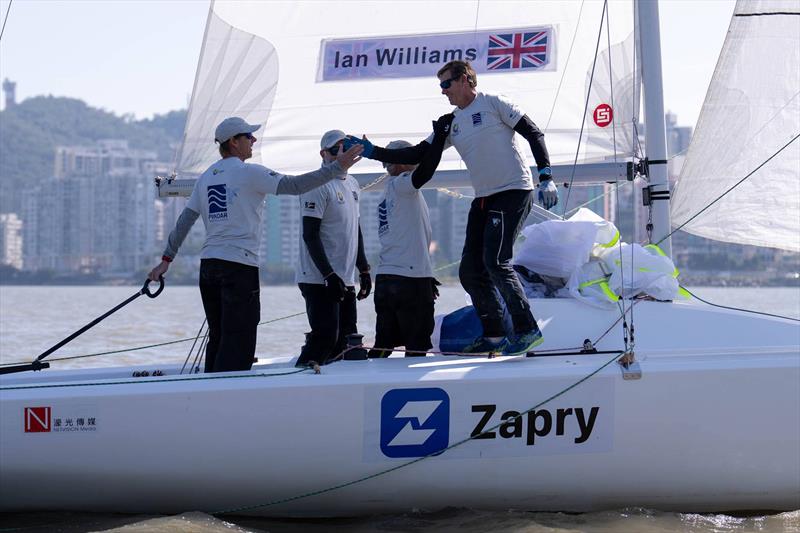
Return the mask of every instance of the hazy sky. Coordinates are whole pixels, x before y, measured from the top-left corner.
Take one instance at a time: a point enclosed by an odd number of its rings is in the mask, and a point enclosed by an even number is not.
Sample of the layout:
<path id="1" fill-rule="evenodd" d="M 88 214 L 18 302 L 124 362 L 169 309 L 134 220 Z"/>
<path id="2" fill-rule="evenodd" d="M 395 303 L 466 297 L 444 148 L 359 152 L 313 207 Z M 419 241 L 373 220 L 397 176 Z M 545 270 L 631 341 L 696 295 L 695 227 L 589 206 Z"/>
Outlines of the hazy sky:
<path id="1" fill-rule="evenodd" d="M 191 92 L 209 4 L 209 0 L 11 0 L 8 22 L 0 44 L 0 78 L 17 81 L 17 100 L 41 94 L 76 97 L 90 104 L 119 114 L 132 113 L 139 119 L 185 107 Z M 661 0 L 660 4 L 665 103 L 665 109 L 675 112 L 681 125 L 691 125 L 695 123 L 733 11 L 734 0 Z M 0 24 L 9 9 L 9 0 L 0 0 Z M 326 9 L 346 1 L 324 2 Z"/>

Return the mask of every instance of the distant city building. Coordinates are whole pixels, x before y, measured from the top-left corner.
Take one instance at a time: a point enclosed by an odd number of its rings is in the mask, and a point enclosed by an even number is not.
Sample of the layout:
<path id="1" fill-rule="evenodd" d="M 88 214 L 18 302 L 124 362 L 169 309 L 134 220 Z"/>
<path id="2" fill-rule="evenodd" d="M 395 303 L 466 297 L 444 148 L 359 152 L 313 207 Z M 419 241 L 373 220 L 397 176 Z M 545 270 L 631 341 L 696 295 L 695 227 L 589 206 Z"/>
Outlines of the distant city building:
<path id="1" fill-rule="evenodd" d="M 0 215 L 0 264 L 13 266 L 13 267 L 21 270 L 23 266 L 22 247 L 22 236 L 21 232 L 22 226 L 22 222 L 15 213 L 5 213 Z"/>
<path id="2" fill-rule="evenodd" d="M 55 151 L 54 170 L 54 178 L 64 178 L 76 176 L 91 177 L 126 175 L 146 176 L 159 166 L 156 151 L 136 150 L 129 148 L 127 140 L 115 139 L 99 140 L 96 145 L 88 146 L 58 146 Z"/>
<path id="3" fill-rule="evenodd" d="M 668 156 L 673 157 L 677 155 L 682 154 L 687 150 L 691 140 L 693 128 L 688 126 L 677 126 L 677 115 L 671 112 L 666 112 L 665 117 L 666 135 Z"/>
<path id="4" fill-rule="evenodd" d="M 24 191 L 22 196 L 23 244 L 23 265 L 30 271 L 48 269 L 59 273 L 96 272 L 103 274 L 127 275 L 150 266 L 157 254 L 157 236 L 164 237 L 165 218 L 174 219 L 174 211 L 168 207 L 157 210 L 152 171 L 158 163 L 154 152 L 128 149 L 126 140 L 103 140 L 92 146 L 58 147 L 56 151 L 55 177 L 42 180 L 35 186 Z M 160 217 L 161 233 L 156 232 Z"/>
<path id="5" fill-rule="evenodd" d="M 300 203 L 297 196 L 281 195 L 269 195 L 266 200 L 260 249 L 259 253 L 261 264 L 271 271 L 283 271 L 288 275 L 298 262 L 301 230 Z"/>

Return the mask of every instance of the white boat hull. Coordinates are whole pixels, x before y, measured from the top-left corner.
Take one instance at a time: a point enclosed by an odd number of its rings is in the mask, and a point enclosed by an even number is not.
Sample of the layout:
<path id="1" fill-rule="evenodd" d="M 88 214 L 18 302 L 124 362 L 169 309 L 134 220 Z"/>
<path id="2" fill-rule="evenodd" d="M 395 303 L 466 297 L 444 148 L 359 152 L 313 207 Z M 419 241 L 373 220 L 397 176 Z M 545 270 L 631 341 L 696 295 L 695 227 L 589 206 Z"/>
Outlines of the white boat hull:
<path id="1" fill-rule="evenodd" d="M 635 506 L 679 511 L 784 510 L 800 508 L 800 327 L 795 323 L 690 305 L 646 302 L 636 306 L 637 350 L 641 379 L 626 381 L 616 361 L 585 379 L 616 356 L 609 354 L 500 358 L 431 357 L 342 362 L 323 367 L 321 375 L 306 373 L 275 376 L 295 369 L 284 360 L 256 366 L 250 373 L 176 376 L 177 368 L 163 368 L 164 377 L 131 378 L 133 369 L 50 371 L 0 377 L 0 511 L 62 510 L 149 513 L 175 513 L 192 510 L 278 516 L 324 516 L 368 514 L 454 506 L 493 509 L 587 511 Z M 571 300 L 536 302 L 547 341 L 541 350 L 579 345 L 583 338 L 595 339 L 614 322 L 615 312 L 598 311 Z M 512 411 L 524 414 L 483 438 L 470 440 L 431 457 L 388 471 L 493 427 Z M 620 348 L 619 326 L 596 346 L 599 350 Z"/>

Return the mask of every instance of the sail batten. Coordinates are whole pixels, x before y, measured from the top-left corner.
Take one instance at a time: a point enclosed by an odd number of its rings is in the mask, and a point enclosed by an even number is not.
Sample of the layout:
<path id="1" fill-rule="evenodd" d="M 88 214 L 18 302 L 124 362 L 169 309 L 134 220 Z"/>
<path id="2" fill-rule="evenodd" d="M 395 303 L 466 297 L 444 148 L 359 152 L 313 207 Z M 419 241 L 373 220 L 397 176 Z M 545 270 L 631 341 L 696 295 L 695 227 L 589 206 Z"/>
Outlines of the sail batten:
<path id="1" fill-rule="evenodd" d="M 739 1 L 737 5 L 673 198 L 672 223 L 695 235 L 726 242 L 768 247 L 800 252 L 800 141 L 791 142 L 800 132 L 800 3 L 774 0 Z M 723 194 L 725 195 L 700 215 L 696 215 Z M 735 186 L 752 171 L 752 176 Z"/>

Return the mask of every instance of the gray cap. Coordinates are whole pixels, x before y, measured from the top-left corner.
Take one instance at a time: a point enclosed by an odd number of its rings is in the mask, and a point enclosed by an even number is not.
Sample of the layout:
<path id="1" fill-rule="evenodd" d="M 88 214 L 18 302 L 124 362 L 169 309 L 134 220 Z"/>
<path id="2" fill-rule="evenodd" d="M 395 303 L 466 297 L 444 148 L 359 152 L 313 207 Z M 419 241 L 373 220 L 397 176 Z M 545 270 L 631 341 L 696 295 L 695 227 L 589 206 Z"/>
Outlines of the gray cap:
<path id="1" fill-rule="evenodd" d="M 237 135 L 247 133 L 252 133 L 260 129 L 260 125 L 253 125 L 249 124 L 239 117 L 229 117 L 222 121 L 217 127 L 215 131 L 215 140 L 220 144 L 228 140 Z"/>
<path id="2" fill-rule="evenodd" d="M 340 130 L 330 130 L 323 135 L 321 139 L 320 145 L 323 150 L 327 149 L 332 147 L 340 141 L 346 138 L 346 134 Z"/>
<path id="3" fill-rule="evenodd" d="M 385 148 L 390 150 L 397 149 L 405 148 L 413 146 L 410 142 L 403 140 L 394 140 L 387 144 Z M 390 163 L 383 163 L 384 168 L 388 168 Z"/>

